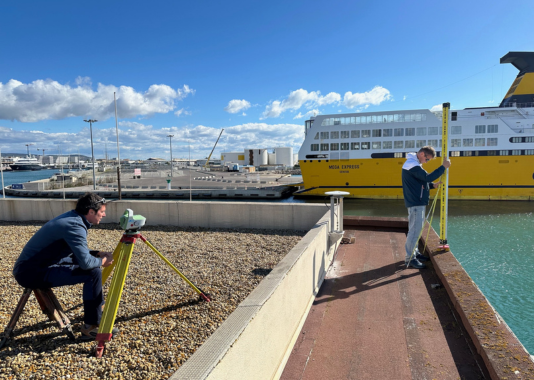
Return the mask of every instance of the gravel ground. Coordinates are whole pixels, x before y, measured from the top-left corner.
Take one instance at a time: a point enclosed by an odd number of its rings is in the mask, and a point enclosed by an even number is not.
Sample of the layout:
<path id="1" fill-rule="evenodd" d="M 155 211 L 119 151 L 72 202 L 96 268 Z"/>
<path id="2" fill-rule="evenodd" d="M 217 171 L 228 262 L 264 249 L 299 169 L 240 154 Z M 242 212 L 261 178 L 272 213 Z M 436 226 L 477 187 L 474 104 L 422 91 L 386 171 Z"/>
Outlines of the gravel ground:
<path id="1" fill-rule="evenodd" d="M 15 329 L 15 336 L 0 352 L 0 379 L 93 379 L 106 378 L 129 379 L 165 379 L 171 376 L 202 344 L 304 235 L 306 231 L 280 231 L 264 230 L 179 228 L 157 226 L 144 228 L 141 232 L 149 241 L 198 287 L 212 296 L 213 302 L 207 303 L 199 300 L 198 295 L 145 244 L 140 239 L 136 243 L 115 324 L 120 330 L 120 334 L 108 343 L 102 359 L 94 358 L 95 342 L 70 341 L 59 329 L 56 323 L 48 321 L 32 295 Z M 23 291 L 11 275 L 13 265 L 24 245 L 42 223 L 26 223 L 0 222 L 0 326 L 1 336 Z M 74 326 L 74 333 L 78 338 L 84 310 L 81 303 L 82 286 L 55 288 L 55 293 Z M 122 236 L 122 231 L 113 225 L 100 225 L 90 230 L 88 238 L 91 249 L 113 251 Z M 107 295 L 109 280 L 104 288 Z"/>

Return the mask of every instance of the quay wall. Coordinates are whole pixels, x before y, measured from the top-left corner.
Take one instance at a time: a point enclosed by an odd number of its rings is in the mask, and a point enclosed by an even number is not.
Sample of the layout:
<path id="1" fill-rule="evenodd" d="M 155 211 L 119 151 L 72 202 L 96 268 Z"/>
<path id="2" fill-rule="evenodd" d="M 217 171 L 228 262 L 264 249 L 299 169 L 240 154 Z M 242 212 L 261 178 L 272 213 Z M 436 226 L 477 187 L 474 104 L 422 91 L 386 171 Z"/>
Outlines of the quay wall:
<path id="1" fill-rule="evenodd" d="M 107 203 L 106 216 L 101 223 L 118 223 L 121 216 L 127 208 L 132 209 L 135 215 L 139 214 L 147 218 L 147 225 L 169 225 L 181 227 L 228 228 L 279 229 L 306 230 L 311 229 L 327 210 L 323 204 L 243 202 L 205 202 L 137 200 L 123 200 Z M 25 199 L 8 198 L 0 200 L 0 221 L 47 221 L 65 212 L 75 208 L 76 200 L 48 199 Z"/>

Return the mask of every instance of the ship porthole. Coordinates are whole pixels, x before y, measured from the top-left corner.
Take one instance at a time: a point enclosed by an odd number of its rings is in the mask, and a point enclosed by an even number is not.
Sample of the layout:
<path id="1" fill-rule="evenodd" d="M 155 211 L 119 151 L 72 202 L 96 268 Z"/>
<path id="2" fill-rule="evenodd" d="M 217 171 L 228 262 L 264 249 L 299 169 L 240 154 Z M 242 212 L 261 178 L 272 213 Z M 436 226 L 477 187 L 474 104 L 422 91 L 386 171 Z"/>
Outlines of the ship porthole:
<path id="1" fill-rule="evenodd" d="M 348 186 L 349 186 L 349 183 L 347 181 L 345 185 Z"/>

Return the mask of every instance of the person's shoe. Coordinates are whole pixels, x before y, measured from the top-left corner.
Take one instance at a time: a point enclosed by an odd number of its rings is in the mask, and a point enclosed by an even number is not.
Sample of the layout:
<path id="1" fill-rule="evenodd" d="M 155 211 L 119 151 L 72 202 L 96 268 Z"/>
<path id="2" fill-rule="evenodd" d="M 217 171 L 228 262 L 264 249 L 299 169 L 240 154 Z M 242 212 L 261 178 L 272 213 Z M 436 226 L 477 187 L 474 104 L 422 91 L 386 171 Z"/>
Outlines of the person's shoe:
<path id="1" fill-rule="evenodd" d="M 407 268 L 410 267 L 412 267 L 416 269 L 422 269 L 426 268 L 426 266 L 418 260 L 415 258 L 409 261 L 410 262 L 405 262 L 407 266 Z"/>
<path id="2" fill-rule="evenodd" d="M 98 332 L 99 326 L 97 325 L 89 325 L 84 324 L 81 329 L 81 340 L 95 340 Z M 112 332 L 112 338 L 114 338 L 118 333 L 119 335 L 119 329 L 115 327 L 113 327 Z"/>
<path id="3" fill-rule="evenodd" d="M 423 262 L 431 261 L 430 260 L 430 258 L 426 256 L 419 253 L 416 253 L 415 257 L 418 261 Z"/>

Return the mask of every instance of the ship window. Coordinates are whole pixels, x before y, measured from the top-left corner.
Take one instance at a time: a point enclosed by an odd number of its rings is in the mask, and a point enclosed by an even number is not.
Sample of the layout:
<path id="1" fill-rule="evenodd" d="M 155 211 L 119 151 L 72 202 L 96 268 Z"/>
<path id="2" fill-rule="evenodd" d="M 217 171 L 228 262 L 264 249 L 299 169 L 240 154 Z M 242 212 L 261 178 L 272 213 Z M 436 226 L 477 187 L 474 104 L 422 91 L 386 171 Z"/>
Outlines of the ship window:
<path id="1" fill-rule="evenodd" d="M 341 146 L 341 150 L 349 150 L 349 143 L 341 143 L 340 146 Z"/>
<path id="2" fill-rule="evenodd" d="M 330 155 L 330 159 L 333 160 L 339 160 L 339 153 L 331 153 Z"/>
<path id="3" fill-rule="evenodd" d="M 512 155 L 521 155 L 521 150 L 512 150 Z"/>
<path id="4" fill-rule="evenodd" d="M 460 156 L 460 152 L 458 151 L 451 151 L 450 154 L 451 157 L 458 157 Z"/>
<path id="5" fill-rule="evenodd" d="M 526 151 L 525 149 L 525 154 L 528 155 L 534 155 L 534 149 L 527 149 Z"/>
<path id="6" fill-rule="evenodd" d="M 329 120 L 330 119 L 326 118 L 322 120 L 321 126 L 327 126 L 329 121 Z"/>
<path id="7" fill-rule="evenodd" d="M 319 144 L 311 144 L 311 151 L 319 151 Z"/>
<path id="8" fill-rule="evenodd" d="M 381 137 L 381 129 L 373 129 L 372 132 L 372 137 Z"/>
<path id="9" fill-rule="evenodd" d="M 473 155 L 472 153 L 474 152 L 470 151 L 464 151 L 463 154 L 463 156 L 471 156 Z"/>
<path id="10" fill-rule="evenodd" d="M 426 114 L 421 114 L 421 119 L 422 121 L 426 121 Z"/>
<path id="11" fill-rule="evenodd" d="M 330 138 L 333 139 L 339 139 L 339 131 L 334 131 L 330 132 Z"/>
<path id="12" fill-rule="evenodd" d="M 400 152 L 396 152 L 395 154 L 394 152 L 394 157 L 397 158 L 402 158 L 404 157 L 404 153 Z"/>
<path id="13" fill-rule="evenodd" d="M 426 136 L 426 129 L 428 128 L 424 127 L 418 127 L 416 130 L 416 135 L 419 136 Z"/>
<path id="14" fill-rule="evenodd" d="M 351 150 L 359 150 L 360 148 L 360 143 L 358 142 L 352 142 L 351 145 Z"/>
<path id="15" fill-rule="evenodd" d="M 340 118 L 334 118 L 334 124 L 332 125 L 340 125 Z"/>
<path id="16" fill-rule="evenodd" d="M 409 141 L 405 141 L 405 148 L 407 149 L 414 148 L 415 146 L 415 142 L 412 140 L 407 140 Z"/>
<path id="17" fill-rule="evenodd" d="M 349 137 L 349 131 L 341 131 L 341 138 L 344 139 L 348 139 Z"/>
<path id="18" fill-rule="evenodd" d="M 471 138 L 467 138 L 463 139 L 463 146 L 465 147 L 469 147 L 473 146 L 473 139 Z"/>
<path id="19" fill-rule="evenodd" d="M 415 128 L 406 128 L 405 132 L 405 136 L 415 136 Z"/>
<path id="20" fill-rule="evenodd" d="M 368 142 L 362 142 L 361 144 L 361 148 L 362 150 L 366 150 L 370 149 L 370 143 Z"/>
<path id="21" fill-rule="evenodd" d="M 382 118 L 383 123 L 387 123 L 388 122 L 387 115 L 383 115 Z"/>
<path id="22" fill-rule="evenodd" d="M 359 138 L 360 136 L 360 131 L 358 130 L 351 130 L 351 138 Z"/>
<path id="23" fill-rule="evenodd" d="M 475 146 L 485 146 L 485 138 L 476 138 L 475 141 Z M 464 140 L 464 147 L 465 145 L 465 138 Z"/>
<path id="24" fill-rule="evenodd" d="M 399 122 L 399 114 L 394 114 L 393 117 L 393 121 L 395 122 Z"/>
<path id="25" fill-rule="evenodd" d="M 442 139 L 439 140 L 439 145 L 437 146 L 441 147 L 442 145 Z"/>
<path id="26" fill-rule="evenodd" d="M 451 139 L 451 147 L 461 147 L 461 139 Z"/>
<path id="27" fill-rule="evenodd" d="M 392 137 L 393 135 L 393 130 L 391 129 L 384 129 L 382 130 L 383 134 L 383 137 Z"/>
<path id="28" fill-rule="evenodd" d="M 498 144 L 498 138 L 488 138 L 487 141 L 487 146 L 497 146 Z"/>
<path id="29" fill-rule="evenodd" d="M 481 134 L 486 132 L 486 126 L 484 125 L 475 125 L 475 133 L 477 134 Z"/>
<path id="30" fill-rule="evenodd" d="M 404 136 L 404 129 L 402 128 L 395 128 L 394 131 L 394 136 Z"/>
<path id="31" fill-rule="evenodd" d="M 321 132 L 321 135 L 320 133 L 321 140 L 329 139 L 329 132 Z"/>
<path id="32" fill-rule="evenodd" d="M 392 141 L 384 141 L 383 144 L 383 149 L 392 149 Z"/>
<path id="33" fill-rule="evenodd" d="M 504 156 L 509 155 L 508 150 L 501 150 L 499 155 L 502 156 Z"/>
<path id="34" fill-rule="evenodd" d="M 522 141 L 522 138 L 520 137 L 514 137 L 510 140 L 513 140 L 510 142 L 514 143 L 518 143 Z"/>
<path id="35" fill-rule="evenodd" d="M 419 114 L 415 114 L 415 121 L 422 121 L 422 115 L 418 113 Z"/>
<path id="36" fill-rule="evenodd" d="M 381 142 L 373 142 L 372 145 L 372 149 L 381 149 Z"/>
<path id="37" fill-rule="evenodd" d="M 322 143 L 324 144 L 320 144 L 320 150 L 323 151 L 328 151 L 329 149 L 329 144 L 325 143 L 327 144 Z"/>
<path id="38" fill-rule="evenodd" d="M 438 135 L 438 127 L 429 127 L 428 130 L 428 135 Z"/>
<path id="39" fill-rule="evenodd" d="M 462 134 L 462 127 L 457 125 L 453 125 L 455 126 L 451 126 L 451 134 Z"/>
<path id="40" fill-rule="evenodd" d="M 317 132 L 314 138 L 315 140 L 319 139 L 319 132 Z"/>
<path id="41" fill-rule="evenodd" d="M 416 143 L 416 148 L 421 148 L 425 146 L 426 144 L 426 140 L 417 140 Z"/>
<path id="42" fill-rule="evenodd" d="M 428 140 L 428 145 L 434 147 L 436 147 L 438 144 L 438 140 L 436 139 L 434 140 Z"/>
<path id="43" fill-rule="evenodd" d="M 457 112 L 451 112 L 451 121 L 456 121 L 457 119 Z"/>
<path id="44" fill-rule="evenodd" d="M 346 119 L 347 119 L 346 117 L 341 117 L 340 119 L 341 121 L 341 125 L 345 125 L 348 124 Z M 348 118 L 349 120 L 351 119 L 349 118 Z"/>
<path id="45" fill-rule="evenodd" d="M 361 117 L 358 116 L 354 119 L 356 119 L 356 124 L 360 124 L 361 122 Z"/>
<path id="46" fill-rule="evenodd" d="M 488 156 L 493 156 L 497 155 L 497 151 L 493 150 L 488 150 L 487 153 Z"/>
<path id="47" fill-rule="evenodd" d="M 387 121 L 389 122 L 393 122 L 394 120 L 394 115 L 387 115 Z"/>
<path id="48" fill-rule="evenodd" d="M 362 131 L 361 136 L 362 138 L 366 138 L 370 137 L 370 130 L 362 130 L 361 133 Z"/>
<path id="49" fill-rule="evenodd" d="M 330 145 L 330 149 L 331 151 L 335 151 L 339 150 L 339 143 L 331 143 Z"/>
<path id="50" fill-rule="evenodd" d="M 524 138 L 525 140 L 525 142 L 534 142 L 534 137 L 528 137 Z"/>
<path id="51" fill-rule="evenodd" d="M 491 133 L 498 133 L 498 125 L 488 125 L 488 131 L 486 132 Z"/>
<path id="52" fill-rule="evenodd" d="M 351 121 L 350 124 L 356 124 L 356 117 L 351 117 Z"/>
<path id="53" fill-rule="evenodd" d="M 404 145 L 403 141 L 395 141 L 394 144 L 394 148 L 397 149 L 402 149 Z"/>

